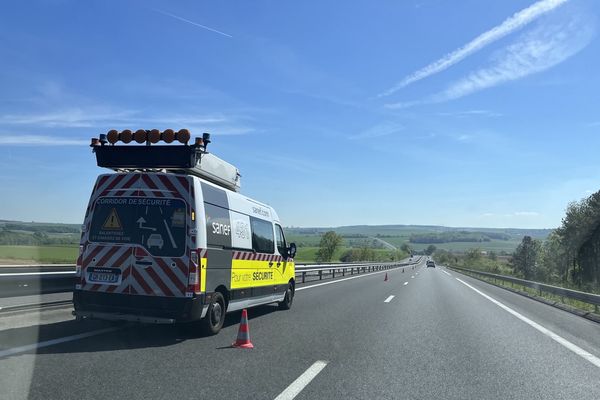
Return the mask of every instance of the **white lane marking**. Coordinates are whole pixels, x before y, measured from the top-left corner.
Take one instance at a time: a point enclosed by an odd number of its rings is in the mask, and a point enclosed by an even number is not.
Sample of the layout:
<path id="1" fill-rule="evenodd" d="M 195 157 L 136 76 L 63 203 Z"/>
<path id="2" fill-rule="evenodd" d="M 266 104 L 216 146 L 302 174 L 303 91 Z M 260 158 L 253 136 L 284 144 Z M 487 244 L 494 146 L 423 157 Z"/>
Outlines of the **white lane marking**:
<path id="1" fill-rule="evenodd" d="M 394 295 L 390 295 L 388 298 L 387 297 L 385 301 L 384 299 L 384 303 L 388 303 L 395 297 Z"/>
<path id="2" fill-rule="evenodd" d="M 298 291 L 312 288 L 326 285 L 333 284 L 349 280 L 366 277 L 371 275 L 385 273 L 383 272 L 388 272 L 388 270 L 384 270 L 382 271 L 378 271 L 350 277 L 348 278 L 344 278 L 335 280 L 307 286 L 296 288 L 295 291 Z"/>
<path id="3" fill-rule="evenodd" d="M 408 282 L 404 282 L 404 285 L 408 285 Z"/>
<path id="4" fill-rule="evenodd" d="M 274 400 L 289 400 L 293 399 L 315 378 L 328 363 L 325 361 L 317 361 L 311 366 L 301 375 L 293 382 L 281 393 Z"/>
<path id="5" fill-rule="evenodd" d="M 440 271 L 442 272 L 449 276 L 453 276 L 451 274 L 443 270 Z"/>
<path id="6" fill-rule="evenodd" d="M 410 277 L 414 279 L 414 276 L 414 275 Z"/>
<path id="7" fill-rule="evenodd" d="M 83 333 L 75 335 L 59 338 L 41 342 L 17 347 L 3 350 L 0 350 L 0 358 L 1 358 L 33 350 L 58 344 L 77 340 L 98 335 L 115 331 L 121 328 L 118 327 L 112 327 Z"/>
<path id="8" fill-rule="evenodd" d="M 418 275 L 420 273 L 416 272 L 415 275 Z"/>
<path id="9" fill-rule="evenodd" d="M 550 330 L 535 322 L 507 306 L 484 293 L 459 278 L 454 278 L 490 301 L 511 314 L 540 332 L 549 337 L 569 350 L 573 352 L 596 366 L 600 368 L 600 358 L 597 357 L 576 345 Z"/>

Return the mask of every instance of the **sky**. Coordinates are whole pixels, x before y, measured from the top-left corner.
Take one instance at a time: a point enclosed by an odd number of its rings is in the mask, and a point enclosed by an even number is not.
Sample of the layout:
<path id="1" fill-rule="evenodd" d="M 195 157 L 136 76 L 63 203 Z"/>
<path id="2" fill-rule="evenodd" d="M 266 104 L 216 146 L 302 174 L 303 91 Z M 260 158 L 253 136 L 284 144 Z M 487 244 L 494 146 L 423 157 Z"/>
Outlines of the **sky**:
<path id="1" fill-rule="evenodd" d="M 111 129 L 190 129 L 193 136 L 211 132 L 210 151 L 241 169 L 243 194 L 274 206 L 285 226 L 336 226 L 366 224 L 416 224 L 475 227 L 557 228 L 568 204 L 600 190 L 600 113 L 600 44 L 598 37 L 599 3 L 592 0 L 464 1 L 421 0 L 409 1 L 237 1 L 74 1 L 66 0 L 2 1 L 0 16 L 0 219 L 50 222 L 81 223 L 95 178 L 106 171 L 96 166 L 88 141 Z"/>

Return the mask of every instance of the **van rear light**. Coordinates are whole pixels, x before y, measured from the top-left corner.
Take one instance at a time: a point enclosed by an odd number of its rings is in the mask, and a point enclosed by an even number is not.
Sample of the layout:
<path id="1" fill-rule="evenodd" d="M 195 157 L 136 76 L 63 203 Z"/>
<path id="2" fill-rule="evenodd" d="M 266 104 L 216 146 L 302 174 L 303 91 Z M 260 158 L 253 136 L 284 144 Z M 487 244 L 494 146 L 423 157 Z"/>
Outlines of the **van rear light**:
<path id="1" fill-rule="evenodd" d="M 198 253 L 196 250 L 192 250 L 190 253 L 189 271 L 188 280 L 188 286 L 186 296 L 190 297 L 194 294 L 200 293 L 200 274 Z"/>
<path id="2" fill-rule="evenodd" d="M 85 246 L 81 245 L 79 247 L 79 252 L 76 264 L 76 277 L 80 277 L 81 275 L 82 263 L 82 259 L 83 255 L 84 247 Z"/>
<path id="3" fill-rule="evenodd" d="M 83 282 L 82 273 L 82 263 L 84 250 L 84 246 L 80 244 L 79 249 L 79 253 L 76 264 L 76 268 L 75 272 L 76 280 L 75 289 L 79 291 L 82 287 Z"/>

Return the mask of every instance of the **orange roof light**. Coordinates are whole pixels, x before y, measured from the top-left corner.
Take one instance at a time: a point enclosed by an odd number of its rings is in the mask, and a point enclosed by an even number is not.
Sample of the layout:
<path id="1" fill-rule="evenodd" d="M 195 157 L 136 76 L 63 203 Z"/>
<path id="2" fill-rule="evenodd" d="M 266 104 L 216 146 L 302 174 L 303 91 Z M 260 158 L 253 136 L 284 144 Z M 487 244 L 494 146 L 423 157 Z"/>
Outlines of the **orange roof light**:
<path id="1" fill-rule="evenodd" d="M 176 137 L 179 142 L 182 143 L 187 143 L 190 139 L 190 134 L 189 130 L 185 129 L 180 129 L 177 133 Z"/>
<path id="2" fill-rule="evenodd" d="M 150 143 L 156 143 L 160 141 L 160 131 L 157 129 L 153 129 L 148 132 L 147 136 Z"/>
<path id="3" fill-rule="evenodd" d="M 119 141 L 119 133 L 118 131 L 113 129 L 114 130 L 110 130 L 107 134 L 107 139 L 109 143 L 114 144 Z"/>
<path id="4" fill-rule="evenodd" d="M 165 129 L 167 130 L 163 131 L 161 137 L 164 142 L 168 143 L 172 143 L 175 139 L 175 132 L 171 129 Z"/>
<path id="5" fill-rule="evenodd" d="M 195 146 L 202 146 L 204 145 L 203 140 L 201 137 L 196 137 L 195 140 Z"/>
<path id="6" fill-rule="evenodd" d="M 142 143 L 146 142 L 147 138 L 147 136 L 146 131 L 142 129 L 138 129 L 134 134 L 134 139 L 136 142 L 141 144 Z"/>
<path id="7" fill-rule="evenodd" d="M 132 131 L 128 129 L 121 131 L 120 135 L 120 140 L 124 143 L 129 143 L 132 141 L 133 137 Z"/>

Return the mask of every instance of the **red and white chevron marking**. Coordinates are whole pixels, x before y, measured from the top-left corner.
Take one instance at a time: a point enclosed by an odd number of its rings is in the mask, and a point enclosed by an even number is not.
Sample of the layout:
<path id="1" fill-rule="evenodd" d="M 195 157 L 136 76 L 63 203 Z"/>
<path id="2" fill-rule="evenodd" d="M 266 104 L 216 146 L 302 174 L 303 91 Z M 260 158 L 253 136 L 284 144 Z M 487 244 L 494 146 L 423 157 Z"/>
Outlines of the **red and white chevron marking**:
<path id="1" fill-rule="evenodd" d="M 151 255 L 140 245 L 89 243 L 89 232 L 95 204 L 98 198 L 108 196 L 113 197 L 140 197 L 177 198 L 186 201 L 187 226 L 194 226 L 190 216 L 195 211 L 190 204 L 194 204 L 194 192 L 191 178 L 183 175 L 156 173 L 119 173 L 100 176 L 97 181 L 87 209 L 84 224 L 86 228 L 80 242 L 86 248 L 82 260 L 82 290 L 176 297 L 184 297 L 188 279 L 189 251 L 195 247 L 196 236 L 187 235 L 185 255 L 181 257 L 156 257 Z M 91 266 L 120 268 L 122 272 L 122 284 L 116 285 L 90 284 L 85 281 L 87 267 Z M 138 265 L 133 262 L 136 261 L 153 262 L 147 265 Z M 206 257 L 205 249 L 202 256 Z"/>
<path id="2" fill-rule="evenodd" d="M 245 260 L 268 261 L 276 261 L 278 262 L 283 261 L 283 257 L 279 255 L 273 254 L 259 253 L 239 251 L 233 251 L 233 259 L 238 260 Z"/>

